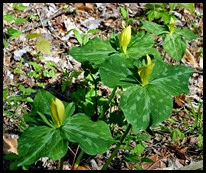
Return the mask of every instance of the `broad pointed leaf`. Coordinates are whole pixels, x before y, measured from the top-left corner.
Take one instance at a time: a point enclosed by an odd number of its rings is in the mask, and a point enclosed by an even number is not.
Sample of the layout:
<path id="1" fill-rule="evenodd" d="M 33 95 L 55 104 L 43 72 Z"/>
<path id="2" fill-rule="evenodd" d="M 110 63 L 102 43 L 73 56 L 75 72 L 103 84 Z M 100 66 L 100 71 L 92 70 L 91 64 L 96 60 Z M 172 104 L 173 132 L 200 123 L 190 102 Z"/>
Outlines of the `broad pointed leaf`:
<path id="1" fill-rule="evenodd" d="M 185 52 L 186 48 L 186 44 L 185 40 L 179 35 L 174 33 L 172 34 L 167 34 L 163 43 L 163 47 L 166 52 L 173 58 L 177 60 L 181 60 L 181 59 L 183 56 Z"/>
<path id="2" fill-rule="evenodd" d="M 150 83 L 153 84 L 157 85 L 161 88 L 168 92 L 169 94 L 173 96 L 177 96 L 181 94 L 182 93 L 188 94 L 189 92 L 188 84 L 188 80 L 191 75 L 194 71 L 194 70 L 183 65 L 172 66 L 164 62 L 158 61 L 157 61 L 153 69 L 152 73 L 150 77 Z"/>
<path id="3" fill-rule="evenodd" d="M 153 22 L 147 21 L 142 21 L 143 25 L 143 26 L 147 31 L 156 35 L 160 35 L 165 33 L 169 33 L 168 28 L 164 26 L 157 24 Z"/>
<path id="4" fill-rule="evenodd" d="M 34 127 L 31 127 L 24 131 L 24 132 L 18 141 L 18 149 L 19 161 L 18 166 L 25 165 L 29 165 L 35 162 L 42 157 L 48 157 L 54 160 L 58 160 L 59 159 L 65 155 L 67 151 L 68 142 L 61 137 L 61 133 L 59 129 L 54 129 L 44 126 L 38 126 Z"/>
<path id="5" fill-rule="evenodd" d="M 175 33 L 183 36 L 184 37 L 186 37 L 184 38 L 190 41 L 197 38 L 198 36 L 198 34 L 196 34 L 191 30 L 186 28 L 182 29 L 178 28 L 175 28 L 175 32 L 174 30 Z"/>
<path id="6" fill-rule="evenodd" d="M 149 80 L 149 84 L 145 85 L 144 87 L 140 85 L 135 84 L 131 87 L 130 87 L 123 93 L 121 97 L 120 106 L 128 122 L 134 126 L 134 128 L 145 129 L 149 126 L 154 125 L 161 122 L 165 120 L 169 117 L 172 110 L 172 96 L 176 96 L 182 93 L 187 94 L 189 90 L 188 87 L 188 82 L 190 75 L 195 71 L 191 69 L 182 65 L 172 66 L 164 62 L 156 60 L 152 73 Z"/>
<path id="7" fill-rule="evenodd" d="M 149 48 L 153 46 L 154 44 L 155 43 L 153 38 L 151 34 L 147 33 L 146 34 L 142 36 L 142 32 L 141 32 L 135 36 L 132 40 L 132 43 L 128 46 L 128 50 L 131 48 L 138 48 L 136 49 L 141 48 Z"/>
<path id="8" fill-rule="evenodd" d="M 99 72 L 102 80 L 104 84 L 112 88 L 113 88 L 116 86 L 121 86 L 126 87 L 131 86 L 135 84 L 140 83 L 132 76 L 132 72 L 127 68 L 127 62 L 125 58 L 126 57 L 121 57 L 117 55 L 113 55 L 103 63 L 100 67 Z M 130 79 L 129 77 L 130 75 Z"/>
<path id="9" fill-rule="evenodd" d="M 89 61 L 90 63 L 99 64 L 100 64 L 105 61 L 108 56 L 115 52 L 115 49 L 111 46 L 109 41 L 105 41 L 100 39 L 101 38 L 96 38 L 91 40 L 87 43 L 87 44 L 81 47 L 75 47 L 70 50 L 69 53 L 74 59 L 80 62 L 82 62 Z"/>
<path id="10" fill-rule="evenodd" d="M 106 123 L 102 121 L 93 122 L 84 114 L 77 114 L 73 116 L 68 120 L 68 121 L 62 128 L 65 133 L 66 138 L 70 141 L 73 142 L 77 142 L 80 146 L 83 151 L 90 155 L 101 154 L 107 151 L 109 147 L 116 141 L 112 138 L 110 130 Z"/>

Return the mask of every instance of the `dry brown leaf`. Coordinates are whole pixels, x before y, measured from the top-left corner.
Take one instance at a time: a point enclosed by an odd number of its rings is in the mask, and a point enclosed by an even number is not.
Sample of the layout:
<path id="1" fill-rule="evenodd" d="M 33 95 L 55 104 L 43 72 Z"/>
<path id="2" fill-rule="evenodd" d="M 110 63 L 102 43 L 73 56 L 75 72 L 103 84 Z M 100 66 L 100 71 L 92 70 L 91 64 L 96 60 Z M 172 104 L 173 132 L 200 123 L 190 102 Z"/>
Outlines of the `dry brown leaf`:
<path id="1" fill-rule="evenodd" d="M 84 165 L 85 166 L 79 166 L 73 170 L 92 170 L 90 168 Z"/>
<path id="2" fill-rule="evenodd" d="M 185 53 L 182 59 L 182 62 L 187 62 L 185 61 L 189 62 L 189 65 L 190 63 L 193 67 L 198 68 L 199 66 L 199 65 L 196 60 L 195 58 L 187 48 L 185 52 Z"/>
<path id="3" fill-rule="evenodd" d="M 186 100 L 186 96 L 187 95 L 183 94 L 179 96 L 176 96 L 175 99 L 175 103 L 179 106 L 181 107 L 184 106 L 183 102 L 188 102 Z"/>
<path id="4" fill-rule="evenodd" d="M 3 136 L 3 152 L 6 154 L 13 153 L 18 154 L 17 149 L 17 148 L 18 142 L 17 144 L 17 139 L 13 139 L 13 138 L 10 139 Z"/>
<path id="5" fill-rule="evenodd" d="M 92 3 L 86 3 L 85 6 L 85 10 L 88 11 L 93 11 L 94 7 L 94 4 Z"/>

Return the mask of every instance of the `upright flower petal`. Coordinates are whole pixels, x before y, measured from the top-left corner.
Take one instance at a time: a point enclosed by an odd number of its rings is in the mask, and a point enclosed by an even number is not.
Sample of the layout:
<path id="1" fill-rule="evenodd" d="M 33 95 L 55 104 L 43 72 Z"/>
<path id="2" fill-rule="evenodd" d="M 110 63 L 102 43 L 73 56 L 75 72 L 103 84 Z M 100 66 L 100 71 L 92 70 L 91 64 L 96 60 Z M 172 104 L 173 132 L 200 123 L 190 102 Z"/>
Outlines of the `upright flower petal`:
<path id="1" fill-rule="evenodd" d="M 147 65 L 139 68 L 138 71 L 138 73 L 140 76 L 143 86 L 147 85 L 149 82 L 150 75 L 152 71 L 155 64 L 152 62 L 150 57 L 149 56 L 148 54 L 147 56 Z"/>
<path id="2" fill-rule="evenodd" d="M 120 45 L 122 48 L 125 55 L 126 53 L 127 47 L 131 40 L 131 27 L 129 24 L 129 26 L 123 29 L 120 35 Z"/>
<path id="3" fill-rule="evenodd" d="M 57 127 L 59 127 L 63 124 L 62 123 L 64 116 L 64 112 L 65 110 L 64 105 L 59 99 L 55 98 L 56 99 L 52 99 L 50 107 L 51 109 L 51 113 L 52 119 L 54 123 Z"/>

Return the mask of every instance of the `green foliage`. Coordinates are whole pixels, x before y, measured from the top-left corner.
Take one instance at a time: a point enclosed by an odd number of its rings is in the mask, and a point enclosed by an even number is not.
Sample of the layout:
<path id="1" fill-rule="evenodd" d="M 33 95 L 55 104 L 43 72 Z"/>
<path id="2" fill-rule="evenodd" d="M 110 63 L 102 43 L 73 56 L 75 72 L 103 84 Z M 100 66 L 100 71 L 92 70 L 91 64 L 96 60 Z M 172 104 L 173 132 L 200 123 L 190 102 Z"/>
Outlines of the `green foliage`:
<path id="1" fill-rule="evenodd" d="M 74 29 L 74 33 L 76 38 L 80 44 L 81 46 L 83 43 L 82 38 L 80 32 L 78 30 Z"/>
<path id="2" fill-rule="evenodd" d="M 18 140 L 18 156 L 10 159 L 15 159 L 17 166 L 28 165 L 33 163 L 42 157 L 48 157 L 53 160 L 57 160 L 61 158 L 66 154 L 68 147 L 68 142 L 78 142 L 83 151 L 90 155 L 101 154 L 105 152 L 115 140 L 112 137 L 108 126 L 102 121 L 93 122 L 84 114 L 76 114 L 71 116 L 74 112 L 74 105 L 71 103 L 67 104 L 65 114 L 66 118 L 63 123 L 62 127 L 58 128 L 48 125 L 48 124 L 52 123 L 51 118 L 50 107 L 51 99 L 55 97 L 50 93 L 44 90 L 40 90 L 34 99 L 32 110 L 30 114 L 25 116 L 29 120 L 28 115 L 33 121 L 28 121 L 32 126 L 25 130 L 21 136 Z M 21 90 L 25 90 L 24 89 L 21 85 Z"/>
<path id="3" fill-rule="evenodd" d="M 51 42 L 47 40 L 43 39 L 39 40 L 36 42 L 36 47 L 37 51 L 44 53 L 50 54 L 50 48 Z"/>
<path id="4" fill-rule="evenodd" d="M 124 19 L 127 19 L 128 18 L 128 14 L 125 8 L 121 7 L 120 6 L 120 11 Z"/>
<path id="5" fill-rule="evenodd" d="M 184 133 L 183 133 L 178 129 L 174 129 L 173 131 L 172 129 L 170 136 L 173 141 L 179 140 L 177 139 L 183 140 L 185 136 L 184 137 Z"/>
<path id="6" fill-rule="evenodd" d="M 86 32 L 88 33 L 85 33 L 85 34 L 81 36 L 80 32 L 78 30 L 74 29 L 73 32 L 74 30 L 74 34 L 77 40 L 81 46 L 86 44 L 89 40 L 89 34 L 92 33 L 97 33 L 101 31 L 102 30 L 96 29 L 91 29 Z"/>
<path id="7" fill-rule="evenodd" d="M 27 22 L 27 20 L 23 18 L 17 18 L 15 22 L 16 26 L 17 25 Z"/>
<path id="8" fill-rule="evenodd" d="M 193 13 L 194 11 L 194 3 L 169 3 L 170 9 L 172 10 L 177 6 L 184 8 L 185 8 L 191 12 L 189 13 Z"/>
<path id="9" fill-rule="evenodd" d="M 23 5 L 20 3 L 15 3 L 14 2 L 13 7 L 15 10 L 24 11 L 27 7 Z"/>
<path id="10" fill-rule="evenodd" d="M 7 41 L 3 40 L 3 42 L 4 48 L 8 47 L 9 43 Z"/>
<path id="11" fill-rule="evenodd" d="M 41 37 L 43 35 L 41 34 L 35 33 L 31 33 L 27 35 L 26 38 L 28 39 L 32 39 L 37 37 Z"/>
<path id="12" fill-rule="evenodd" d="M 190 41 L 196 38 L 197 38 L 198 35 L 194 34 L 193 31 L 185 28 L 183 29 L 176 28 L 175 27 L 174 32 L 171 33 L 167 27 L 165 26 L 160 25 L 153 22 L 145 21 L 143 21 L 143 27 L 148 31 L 156 35 L 159 35 L 166 34 L 164 37 L 163 46 L 164 50 L 173 58 L 177 60 L 181 60 L 185 52 L 186 48 L 186 42 L 183 38 L 183 37 L 188 40 Z"/>
<path id="13" fill-rule="evenodd" d="M 21 35 L 22 33 L 22 32 L 13 28 L 8 28 L 8 34 L 9 34 L 11 38 L 15 38 Z"/>
<path id="14" fill-rule="evenodd" d="M 10 22 L 16 19 L 16 16 L 13 14 L 7 14 L 3 16 L 3 20 L 7 20 L 5 21 Z"/>

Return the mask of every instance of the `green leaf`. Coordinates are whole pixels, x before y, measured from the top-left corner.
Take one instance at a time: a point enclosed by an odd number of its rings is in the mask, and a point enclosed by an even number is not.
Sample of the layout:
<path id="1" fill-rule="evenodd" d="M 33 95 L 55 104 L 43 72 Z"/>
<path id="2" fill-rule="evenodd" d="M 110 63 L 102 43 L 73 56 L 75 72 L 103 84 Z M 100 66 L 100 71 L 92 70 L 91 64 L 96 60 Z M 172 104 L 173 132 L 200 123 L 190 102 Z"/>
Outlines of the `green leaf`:
<path id="1" fill-rule="evenodd" d="M 80 47 L 73 47 L 69 52 L 70 55 L 76 60 L 82 63 L 83 62 L 87 61 L 91 63 L 98 64 L 100 64 L 106 60 L 106 59 L 111 53 L 116 52 L 115 49 L 112 48 L 109 41 L 105 41 L 100 39 L 101 38 L 97 38 L 90 40 L 87 44 Z"/>
<path id="2" fill-rule="evenodd" d="M 168 93 L 173 96 L 177 96 L 183 93 L 187 94 L 189 93 L 188 82 L 189 78 L 193 72 L 196 72 L 194 70 L 183 65 L 180 65 L 172 66 L 166 63 L 158 61 L 159 62 L 156 62 L 151 75 L 150 78 L 150 83 L 153 84 L 154 84 L 163 89 Z"/>
<path id="3" fill-rule="evenodd" d="M 149 84 L 143 87 L 143 86 L 135 84 L 131 87 L 124 91 L 121 97 L 120 103 L 120 107 L 122 110 L 128 123 L 132 124 L 134 128 L 146 130 L 145 129 L 149 126 L 157 124 L 169 118 L 172 111 L 173 102 L 172 101 L 172 96 L 176 96 L 182 93 L 187 94 L 189 90 L 188 87 L 188 80 L 190 75 L 195 71 L 183 65 L 172 66 L 164 62 L 156 60 L 155 65 L 152 72 L 149 80 Z M 133 76 L 135 75 L 133 72 Z"/>
<path id="4" fill-rule="evenodd" d="M 12 28 L 8 28 L 8 34 L 12 37 L 10 38 L 15 38 L 21 35 L 23 33 L 20 31 Z"/>
<path id="5" fill-rule="evenodd" d="M 125 8 L 121 7 L 120 6 L 120 11 L 124 19 L 127 19 L 128 18 L 128 14 Z"/>
<path id="6" fill-rule="evenodd" d="M 72 115 L 73 115 L 73 114 L 75 111 L 75 104 L 72 102 L 68 104 L 65 110 L 64 114 L 64 118 L 66 118 L 66 119 Z"/>
<path id="7" fill-rule="evenodd" d="M 22 135 L 18 140 L 18 147 L 19 161 L 18 166 L 27 165 L 29 165 L 35 162 L 42 157 L 48 157 L 52 159 L 53 160 L 57 160 L 61 158 L 66 154 L 68 145 L 68 142 L 61 137 L 61 131 L 58 129 L 54 129 L 44 126 L 37 126 L 35 127 L 31 127 L 25 130 Z"/>
<path id="8" fill-rule="evenodd" d="M 8 42 L 4 40 L 3 42 L 4 46 L 4 48 L 8 47 L 9 43 Z"/>
<path id="9" fill-rule="evenodd" d="M 109 147 L 116 141 L 112 138 L 110 130 L 106 123 L 100 120 L 96 122 L 91 121 L 85 114 L 79 114 L 81 113 L 71 116 L 71 117 L 67 123 L 62 127 L 62 129 L 65 133 L 66 138 L 70 141 L 73 142 L 77 142 L 80 146 L 81 149 L 85 152 L 90 155 L 101 154 L 107 151 Z"/>
<path id="10" fill-rule="evenodd" d="M 16 25 L 27 22 L 27 20 L 23 18 L 17 18 L 15 22 Z"/>
<path id="11" fill-rule="evenodd" d="M 190 12 L 191 13 L 195 12 L 194 11 L 194 3 L 177 3 L 178 6 L 188 9 Z"/>
<path id="12" fill-rule="evenodd" d="M 17 10 L 22 11 L 27 8 L 27 7 L 23 5 L 20 3 L 14 3 L 13 6 L 13 8 Z"/>
<path id="13" fill-rule="evenodd" d="M 83 42 L 82 39 L 80 32 L 78 30 L 74 29 L 74 33 L 76 38 L 80 44 L 81 46 Z"/>
<path id="14" fill-rule="evenodd" d="M 83 41 L 83 45 L 85 45 L 89 40 L 88 34 L 87 33 L 84 37 Z"/>
<path id="15" fill-rule="evenodd" d="M 13 21 L 16 17 L 15 15 L 11 14 L 7 14 L 3 16 L 3 20 L 7 20 L 5 21 L 9 22 Z"/>
<path id="16" fill-rule="evenodd" d="M 170 9 L 171 10 L 173 10 L 177 5 L 177 3 L 169 3 Z"/>
<path id="17" fill-rule="evenodd" d="M 154 161 L 148 158 L 141 158 L 141 162 L 148 162 L 149 163 L 154 162 Z"/>
<path id="18" fill-rule="evenodd" d="M 45 123 L 50 127 L 53 128 L 55 128 L 55 126 L 47 120 L 47 119 L 41 112 L 37 112 Z"/>
<path id="19" fill-rule="evenodd" d="M 131 76 L 131 78 L 126 78 L 130 75 L 132 75 L 132 73 L 127 67 L 126 69 L 127 63 L 127 62 L 125 58 L 117 55 L 114 55 L 109 58 L 100 66 L 99 71 L 102 82 L 109 87 L 113 88 L 117 86 L 121 86 L 126 87 L 131 86 L 138 83 L 138 81 L 136 81 L 136 79 Z"/>
<path id="20" fill-rule="evenodd" d="M 139 155 L 144 151 L 145 147 L 140 144 L 138 144 L 134 147 L 135 148 L 130 151 L 132 155 L 133 154 Z"/>
<path id="21" fill-rule="evenodd" d="M 157 24 L 153 22 L 147 21 L 142 21 L 143 25 L 143 26 L 147 31 L 156 35 L 160 35 L 165 33 L 169 33 L 168 28 L 164 26 Z"/>
<path id="22" fill-rule="evenodd" d="M 183 56 L 185 52 L 186 48 L 186 43 L 184 39 L 179 35 L 174 33 L 173 34 L 171 33 L 172 34 L 167 34 L 163 42 L 163 47 L 166 52 L 167 53 L 173 58 L 177 60 L 181 60 L 181 59 Z"/>
<path id="23" fill-rule="evenodd" d="M 55 98 L 55 96 L 53 96 L 50 92 L 43 90 L 39 90 L 39 91 L 35 97 L 33 103 L 32 107 L 32 111 L 31 113 L 35 115 L 38 111 L 42 113 L 43 114 L 50 114 L 50 103 L 52 98 Z"/>
<path id="24" fill-rule="evenodd" d="M 41 51 L 39 52 L 50 54 L 50 48 L 51 42 L 43 39 L 39 40 L 36 42 L 36 47 L 37 51 Z"/>
<path id="25" fill-rule="evenodd" d="M 186 28 L 182 29 L 178 28 L 175 28 L 174 33 L 177 34 L 182 35 L 180 36 L 186 37 L 184 38 L 190 41 L 197 38 L 198 36 L 198 34 L 196 34 L 191 30 Z"/>
<path id="26" fill-rule="evenodd" d="M 35 33 L 31 33 L 27 35 L 26 38 L 28 39 L 32 39 L 37 37 L 41 37 L 42 35 L 43 34 Z"/>
<path id="27" fill-rule="evenodd" d="M 130 155 L 128 156 L 124 156 L 124 160 L 127 162 L 140 162 L 140 159 L 135 155 Z"/>
<path id="28" fill-rule="evenodd" d="M 98 29 L 90 29 L 90 31 L 89 29 L 87 33 L 97 33 L 102 31 Z"/>
<path id="29" fill-rule="evenodd" d="M 131 48 L 137 48 L 135 49 L 140 48 L 149 48 L 153 46 L 155 42 L 151 34 L 147 33 L 144 35 L 143 36 L 141 31 L 139 34 L 137 34 L 133 39 L 132 37 L 131 44 L 128 45 L 128 50 Z"/>
<path id="30" fill-rule="evenodd" d="M 161 12 L 160 12 L 156 10 L 151 10 L 147 12 L 148 18 L 148 20 L 157 19 L 161 17 Z"/>

